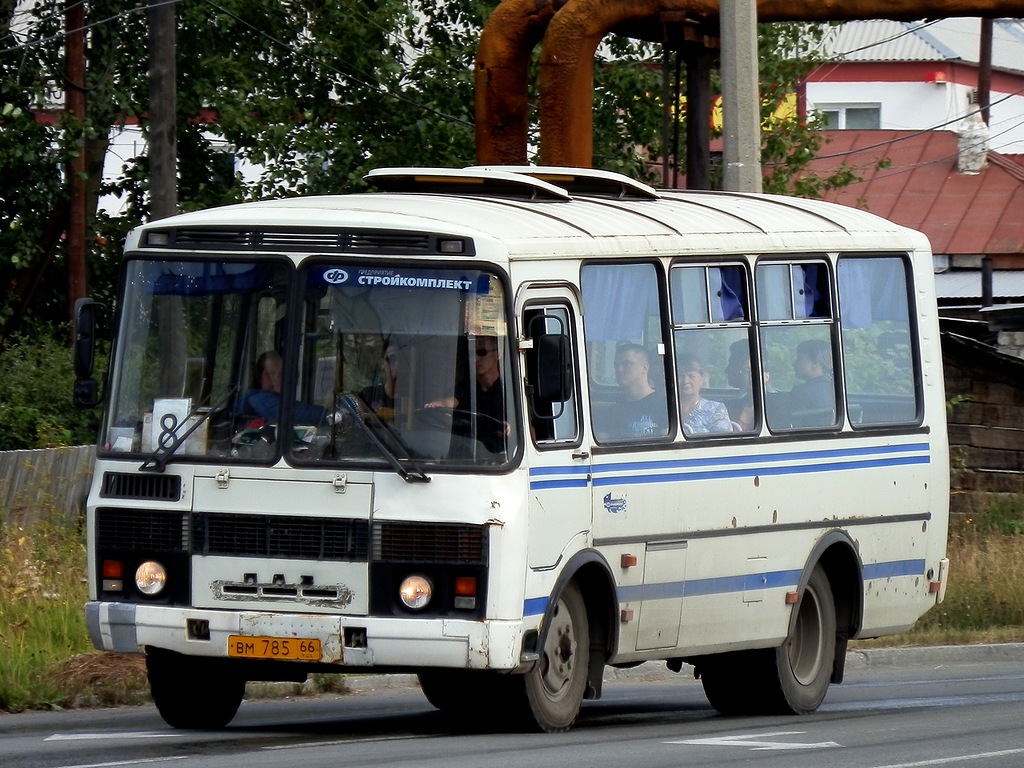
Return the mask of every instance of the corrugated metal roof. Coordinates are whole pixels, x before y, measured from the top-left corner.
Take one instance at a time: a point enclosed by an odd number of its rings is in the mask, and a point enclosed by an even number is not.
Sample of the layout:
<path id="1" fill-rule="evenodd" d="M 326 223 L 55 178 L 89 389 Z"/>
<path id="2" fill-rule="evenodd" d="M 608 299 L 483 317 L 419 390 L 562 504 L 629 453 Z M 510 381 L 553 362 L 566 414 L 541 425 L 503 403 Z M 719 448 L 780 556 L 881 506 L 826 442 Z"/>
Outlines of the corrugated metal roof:
<path id="1" fill-rule="evenodd" d="M 940 299 L 978 299 L 982 294 L 981 272 L 973 270 L 954 270 L 935 274 L 936 297 Z M 993 274 L 993 284 L 992 289 L 993 297 L 1001 299 L 1024 297 L 1024 271 L 996 270 Z"/>
<path id="2" fill-rule="evenodd" d="M 853 166 L 864 180 L 827 194 L 827 199 L 868 210 L 905 226 L 922 231 L 930 238 L 934 254 L 954 255 L 1019 257 L 1024 262 L 1024 167 L 994 152 L 990 153 L 987 167 L 975 176 L 958 173 L 956 133 L 948 131 L 845 130 L 826 132 L 827 142 L 807 170 L 825 175 L 844 163 Z M 879 161 L 887 161 L 887 167 L 877 168 Z"/>
<path id="3" fill-rule="evenodd" d="M 835 60 L 868 62 L 959 61 L 976 65 L 979 61 L 981 20 L 977 18 L 948 18 L 924 22 L 902 22 L 886 20 L 851 21 L 840 24 L 827 40 L 824 47 Z M 992 65 L 995 70 L 1019 73 L 1024 72 L 1024 22 L 1019 19 L 999 19 L 993 24 Z"/>

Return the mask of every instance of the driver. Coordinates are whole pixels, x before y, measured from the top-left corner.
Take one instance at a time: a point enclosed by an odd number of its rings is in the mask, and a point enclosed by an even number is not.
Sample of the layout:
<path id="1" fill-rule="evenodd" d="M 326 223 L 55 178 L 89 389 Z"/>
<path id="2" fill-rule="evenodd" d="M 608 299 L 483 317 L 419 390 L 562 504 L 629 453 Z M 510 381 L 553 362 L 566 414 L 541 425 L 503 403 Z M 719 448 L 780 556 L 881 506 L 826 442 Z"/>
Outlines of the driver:
<path id="1" fill-rule="evenodd" d="M 427 403 L 425 408 L 459 408 L 474 413 L 476 438 L 492 453 L 504 452 L 506 438 L 510 430 L 506 418 L 504 389 L 500 374 L 501 370 L 498 338 L 491 336 L 478 336 L 472 345 L 475 356 L 475 389 L 474 393 L 466 392 L 456 397 L 438 399 Z"/>

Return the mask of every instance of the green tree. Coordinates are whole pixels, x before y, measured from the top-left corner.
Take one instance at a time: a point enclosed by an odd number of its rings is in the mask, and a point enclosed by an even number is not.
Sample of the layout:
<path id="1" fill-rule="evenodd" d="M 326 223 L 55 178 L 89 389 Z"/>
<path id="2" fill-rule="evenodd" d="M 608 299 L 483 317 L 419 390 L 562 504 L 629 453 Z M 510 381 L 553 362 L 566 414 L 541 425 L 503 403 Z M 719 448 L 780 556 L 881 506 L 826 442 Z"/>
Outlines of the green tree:
<path id="1" fill-rule="evenodd" d="M 362 177 L 370 168 L 385 165 L 465 165 L 473 162 L 473 64 L 478 34 L 497 0 L 181 0 L 177 4 L 179 206 L 185 211 L 258 197 L 354 191 L 365 187 Z M 12 30 L 14 0 L 2 0 L 0 7 L 0 165 L 7 183 L 0 193 L 0 278 L 9 289 L 0 305 L 0 336 L 8 335 L 22 317 L 49 323 L 63 322 L 67 304 L 61 240 L 66 214 L 66 162 L 73 153 L 86 153 L 90 212 L 102 194 L 116 195 L 122 206 L 116 216 L 96 212 L 89 222 L 89 280 L 92 295 L 111 301 L 120 260 L 118 251 L 127 230 L 147 217 L 148 168 L 144 151 L 120 159 L 120 171 L 113 183 L 104 183 L 100 171 L 109 150 L 110 127 L 139 122 L 145 133 L 148 100 L 146 5 L 115 0 L 86 0 L 88 31 L 86 91 L 88 109 L 84 124 L 74 124 L 58 109 L 63 88 L 63 2 L 44 0 L 24 5 L 16 30 Z M 595 67 L 595 153 L 598 166 L 642 176 L 662 153 L 661 47 L 647 42 L 610 37 Z M 812 123 L 768 121 L 776 106 L 817 63 L 809 54 L 818 28 L 801 25 L 761 25 L 762 102 L 765 112 L 764 154 L 768 190 L 785 191 L 817 150 L 821 140 Z M 825 180 L 800 176 L 797 192 L 811 196 L 854 177 L 837 175 Z M 259 179 L 245 181 L 232 165 L 232 158 L 264 168 Z"/>

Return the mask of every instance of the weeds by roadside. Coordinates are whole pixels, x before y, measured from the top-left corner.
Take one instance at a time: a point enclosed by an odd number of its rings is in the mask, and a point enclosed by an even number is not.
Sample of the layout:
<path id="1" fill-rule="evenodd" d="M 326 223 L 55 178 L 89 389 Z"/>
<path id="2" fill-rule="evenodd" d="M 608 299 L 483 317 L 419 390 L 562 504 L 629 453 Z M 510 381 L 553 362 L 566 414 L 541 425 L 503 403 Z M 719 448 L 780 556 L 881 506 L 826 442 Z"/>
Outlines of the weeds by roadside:
<path id="1" fill-rule="evenodd" d="M 53 677 L 54 666 L 89 649 L 82 607 L 86 599 L 87 589 L 84 577 L 85 551 L 84 536 L 80 526 L 57 525 L 51 522 L 37 522 L 29 527 L 0 523 L 0 658 L 0 710 L 17 710 L 29 707 L 62 706 L 67 698 L 63 680 Z"/>

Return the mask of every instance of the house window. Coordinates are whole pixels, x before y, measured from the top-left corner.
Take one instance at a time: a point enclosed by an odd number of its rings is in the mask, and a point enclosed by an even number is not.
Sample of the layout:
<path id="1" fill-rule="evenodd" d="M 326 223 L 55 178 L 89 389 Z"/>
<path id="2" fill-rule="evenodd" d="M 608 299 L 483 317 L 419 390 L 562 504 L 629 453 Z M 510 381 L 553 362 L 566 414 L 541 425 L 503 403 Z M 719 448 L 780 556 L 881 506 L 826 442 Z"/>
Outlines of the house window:
<path id="1" fill-rule="evenodd" d="M 880 111 L 880 105 L 856 105 L 826 106 L 820 107 L 816 110 L 820 113 L 825 123 L 825 128 L 832 130 L 877 129 L 881 128 Z"/>

